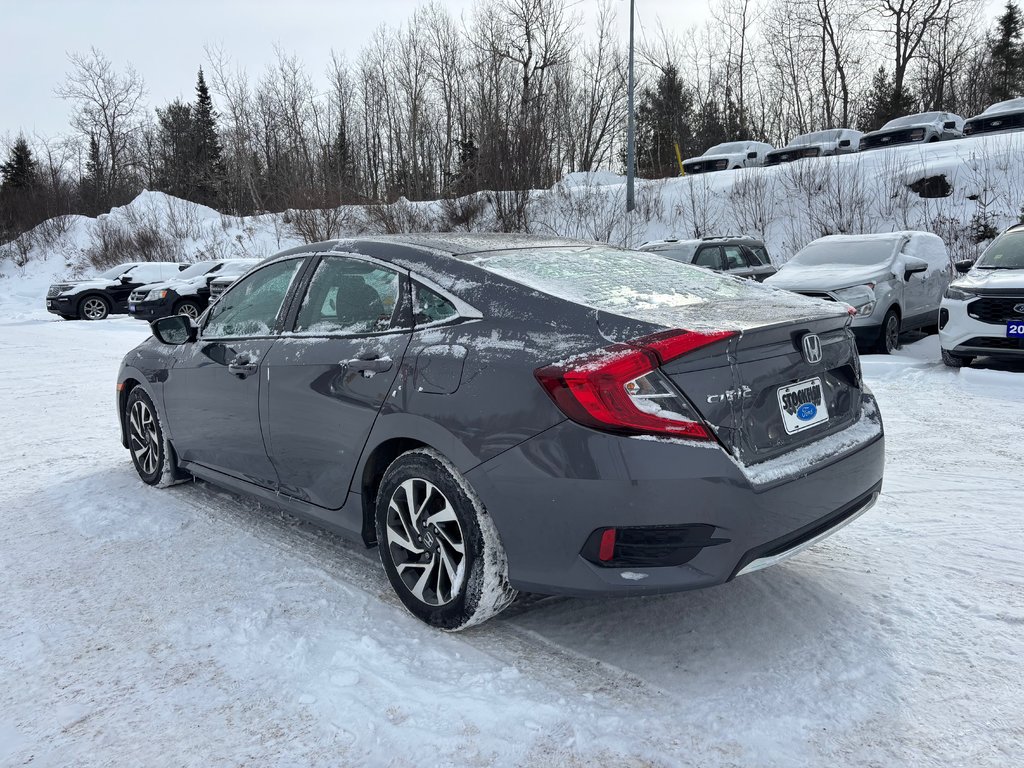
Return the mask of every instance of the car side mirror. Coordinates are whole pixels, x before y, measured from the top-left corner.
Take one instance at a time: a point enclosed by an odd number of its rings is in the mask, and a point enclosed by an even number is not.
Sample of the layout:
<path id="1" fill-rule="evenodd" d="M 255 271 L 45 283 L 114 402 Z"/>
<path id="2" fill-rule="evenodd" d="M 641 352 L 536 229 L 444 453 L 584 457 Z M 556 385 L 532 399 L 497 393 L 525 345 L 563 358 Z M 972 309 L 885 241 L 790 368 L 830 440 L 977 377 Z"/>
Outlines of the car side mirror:
<path id="1" fill-rule="evenodd" d="M 755 152 L 748 152 L 746 156 L 747 158 L 753 160 L 753 159 L 757 159 L 759 153 Z"/>
<path id="2" fill-rule="evenodd" d="M 132 278 L 130 275 L 124 274 L 126 275 L 121 275 L 119 279 L 122 284 L 127 284 L 132 282 Z"/>
<path id="3" fill-rule="evenodd" d="M 958 273 L 962 274 L 966 274 L 974 265 L 974 261 L 970 260 L 960 260 L 954 263 L 954 267 Z"/>
<path id="4" fill-rule="evenodd" d="M 847 147 L 851 146 L 851 140 L 847 139 L 844 139 L 839 141 L 839 147 Z"/>
<path id="5" fill-rule="evenodd" d="M 198 334 L 198 329 L 193 323 L 191 319 L 183 315 L 172 315 L 154 321 L 150 324 L 155 338 L 162 343 L 175 346 L 195 341 Z"/>
<path id="6" fill-rule="evenodd" d="M 922 260 L 914 258 L 907 258 L 904 265 L 904 280 L 909 281 L 912 275 L 925 272 L 927 271 L 929 266 L 928 263 Z"/>
<path id="7" fill-rule="evenodd" d="M 954 129 L 958 126 L 957 125 L 956 121 L 946 121 L 943 125 L 944 129 Z"/>

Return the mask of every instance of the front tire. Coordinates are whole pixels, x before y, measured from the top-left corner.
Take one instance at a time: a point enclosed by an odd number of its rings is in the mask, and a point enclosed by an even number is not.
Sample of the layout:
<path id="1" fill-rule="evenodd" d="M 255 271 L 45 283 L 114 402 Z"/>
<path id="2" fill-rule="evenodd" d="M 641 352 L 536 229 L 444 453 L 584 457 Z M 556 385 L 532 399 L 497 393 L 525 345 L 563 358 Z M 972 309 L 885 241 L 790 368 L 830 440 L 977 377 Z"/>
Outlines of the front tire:
<path id="1" fill-rule="evenodd" d="M 144 483 L 159 487 L 168 487 L 184 480 L 187 476 L 177 468 L 176 458 L 173 448 L 164 433 L 154 404 L 149 396 L 142 388 L 137 386 L 130 392 L 125 405 L 125 423 L 129 449 L 135 469 Z"/>
<path id="2" fill-rule="evenodd" d="M 79 317 L 87 321 L 103 320 L 109 315 L 111 307 L 109 302 L 103 296 L 95 295 L 83 297 L 79 305 Z"/>
<path id="3" fill-rule="evenodd" d="M 900 317 L 895 308 L 890 308 L 885 315 L 883 321 L 878 341 L 876 347 L 877 352 L 883 354 L 891 354 L 899 349 L 900 321 Z"/>
<path id="4" fill-rule="evenodd" d="M 496 529 L 478 496 L 448 460 L 432 449 L 418 449 L 402 455 L 389 466 L 383 477 L 376 499 L 376 531 L 381 562 L 392 586 L 407 610 L 426 624 L 448 631 L 459 631 L 483 622 L 504 610 L 518 594 L 508 583 L 506 557 Z"/>
<path id="5" fill-rule="evenodd" d="M 197 320 L 202 311 L 197 303 L 193 301 L 185 300 L 176 305 L 174 312 L 178 315 L 183 315 L 188 317 L 193 321 Z"/>
<path id="6" fill-rule="evenodd" d="M 956 355 L 944 349 L 940 349 L 942 362 L 947 366 L 953 368 L 958 369 L 962 367 L 970 366 L 974 359 L 972 356 L 966 356 Z"/>

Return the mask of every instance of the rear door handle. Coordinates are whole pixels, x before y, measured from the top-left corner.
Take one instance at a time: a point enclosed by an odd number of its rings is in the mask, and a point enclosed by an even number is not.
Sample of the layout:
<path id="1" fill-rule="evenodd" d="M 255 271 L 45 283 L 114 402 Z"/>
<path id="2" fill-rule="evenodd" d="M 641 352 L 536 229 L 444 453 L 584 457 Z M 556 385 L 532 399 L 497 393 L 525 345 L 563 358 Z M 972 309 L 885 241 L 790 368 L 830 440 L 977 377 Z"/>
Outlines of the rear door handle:
<path id="1" fill-rule="evenodd" d="M 389 357 L 369 357 L 367 358 L 358 358 L 346 360 L 341 362 L 342 367 L 354 370 L 365 375 L 372 375 L 376 373 L 389 371 L 393 366 L 393 360 Z"/>

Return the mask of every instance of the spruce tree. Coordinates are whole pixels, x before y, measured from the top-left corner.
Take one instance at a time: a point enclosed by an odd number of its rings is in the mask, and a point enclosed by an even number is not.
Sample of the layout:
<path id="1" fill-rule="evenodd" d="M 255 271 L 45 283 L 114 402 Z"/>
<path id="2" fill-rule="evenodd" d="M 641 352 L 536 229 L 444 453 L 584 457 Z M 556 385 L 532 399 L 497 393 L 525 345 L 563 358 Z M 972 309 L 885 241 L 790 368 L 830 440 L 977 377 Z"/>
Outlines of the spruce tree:
<path id="1" fill-rule="evenodd" d="M 157 108 L 159 168 L 157 175 L 158 189 L 174 196 L 186 199 L 194 199 L 198 198 L 199 174 L 196 161 L 195 124 L 192 106 L 177 99 L 163 108 Z"/>
<path id="2" fill-rule="evenodd" d="M 105 170 L 98 140 L 95 135 L 90 135 L 89 153 L 86 161 L 85 172 L 80 183 L 80 193 L 86 214 L 95 215 L 106 210 L 106 187 Z"/>
<path id="3" fill-rule="evenodd" d="M 886 122 L 900 116 L 913 113 L 915 109 L 914 99 L 905 89 L 900 93 L 896 93 L 895 85 L 884 66 L 876 71 L 872 79 L 872 83 L 858 116 L 858 128 L 866 132 L 880 129 Z"/>
<path id="4" fill-rule="evenodd" d="M 1002 101 L 1024 95 L 1024 20 L 1019 6 L 1012 0 L 1008 0 L 1003 14 L 997 18 L 995 36 L 990 43 L 990 53 L 993 66 L 991 97 L 992 102 Z"/>
<path id="5" fill-rule="evenodd" d="M 669 64 L 662 71 L 653 89 L 647 88 L 643 91 L 637 111 L 637 149 L 636 160 L 637 176 L 655 178 L 680 175 L 676 153 L 676 143 L 684 156 L 692 151 L 694 143 L 692 127 L 693 99 L 674 66 Z"/>
<path id="6" fill-rule="evenodd" d="M 37 164 L 30 147 L 23 135 L 19 135 L 10 149 L 8 161 L 0 165 L 0 188 L 6 192 L 27 189 L 34 185 L 37 179 Z"/>
<path id="7" fill-rule="evenodd" d="M 195 190 L 191 198 L 200 203 L 215 207 L 218 202 L 225 175 L 220 141 L 217 132 L 217 117 L 201 67 L 198 72 L 196 87 L 196 102 L 192 111 L 195 172 Z"/>

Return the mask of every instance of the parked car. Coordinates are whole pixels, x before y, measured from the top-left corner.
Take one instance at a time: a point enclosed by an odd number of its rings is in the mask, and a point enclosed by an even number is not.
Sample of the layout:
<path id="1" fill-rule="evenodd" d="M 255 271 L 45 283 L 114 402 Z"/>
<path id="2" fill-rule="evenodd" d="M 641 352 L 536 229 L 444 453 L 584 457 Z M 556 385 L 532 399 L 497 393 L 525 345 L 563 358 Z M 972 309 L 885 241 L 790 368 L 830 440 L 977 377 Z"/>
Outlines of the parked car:
<path id="1" fill-rule="evenodd" d="M 690 240 L 666 240 L 649 242 L 640 246 L 639 250 L 653 252 L 684 263 L 703 267 L 737 276 L 762 281 L 776 272 L 764 243 L 757 239 L 745 237 L 724 237 Z"/>
<path id="2" fill-rule="evenodd" d="M 211 302 L 215 300 L 234 282 L 242 275 L 246 273 L 250 267 L 244 267 L 239 264 L 240 260 L 236 260 L 231 264 L 226 266 L 209 282 L 210 298 Z"/>
<path id="3" fill-rule="evenodd" d="M 880 130 L 868 133 L 861 138 L 859 147 L 861 151 L 905 144 L 938 142 L 936 141 L 956 139 L 963 137 L 964 119 L 957 115 L 945 112 L 928 112 L 897 118 L 884 124 Z"/>
<path id="4" fill-rule="evenodd" d="M 966 121 L 963 131 L 964 136 L 975 136 L 983 134 L 989 134 L 1004 133 L 1024 130 L 1024 98 L 1015 98 L 992 105 L 986 109 L 980 114 Z"/>
<path id="5" fill-rule="evenodd" d="M 129 295 L 128 310 L 133 317 L 150 321 L 173 314 L 183 314 L 195 319 L 205 310 L 209 303 L 211 294 L 209 285 L 214 278 L 225 271 L 236 276 L 258 263 L 258 259 L 236 259 L 232 260 L 213 260 L 194 263 L 169 280 L 141 286 Z"/>
<path id="6" fill-rule="evenodd" d="M 1024 359 L 1024 224 L 1012 227 L 994 240 L 975 263 L 958 262 L 957 269 L 966 271 L 966 275 L 952 282 L 945 291 L 939 315 L 939 334 L 942 360 L 948 366 L 958 368 L 969 364 L 978 356 Z"/>
<path id="7" fill-rule="evenodd" d="M 229 288 L 197 324 L 180 314 L 154 321 L 154 335 L 125 356 L 117 381 L 122 439 L 144 483 L 164 486 L 191 475 L 254 496 L 378 549 L 384 570 L 406 609 L 431 625 L 453 630 L 479 623 L 505 608 L 519 591 L 571 595 L 638 595 L 704 587 L 771 565 L 835 531 L 871 506 L 881 487 L 884 458 L 881 418 L 861 376 L 847 308 L 777 291 L 644 253 L 577 241 L 522 236 L 433 234 L 354 239 L 299 247 L 262 263 Z"/>
<path id="8" fill-rule="evenodd" d="M 764 163 L 767 166 L 790 162 L 805 158 L 843 154 L 857 152 L 863 133 L 850 129 L 830 129 L 796 136 L 785 147 L 767 153 Z"/>
<path id="9" fill-rule="evenodd" d="M 49 312 L 67 319 L 102 320 L 112 313 L 126 313 L 129 295 L 141 285 L 170 278 L 189 265 L 170 262 L 131 262 L 116 266 L 88 279 L 62 282 L 53 284 L 49 287 L 46 297 L 46 307 Z"/>
<path id="10" fill-rule="evenodd" d="M 853 330 L 862 348 L 888 354 L 898 348 L 900 333 L 906 330 L 931 327 L 936 324 L 942 296 L 950 281 L 951 266 L 944 242 L 937 236 L 928 232 L 905 231 L 871 235 L 827 236 L 814 241 L 802 249 L 780 268 L 776 275 L 766 280 L 767 284 L 821 299 L 843 302 L 857 310 L 853 322 Z"/>
<path id="11" fill-rule="evenodd" d="M 683 163 L 684 171 L 687 175 L 762 165 L 765 157 L 773 148 L 770 144 L 751 141 L 739 141 L 715 145 L 706 151 L 699 157 L 686 159 Z"/>

